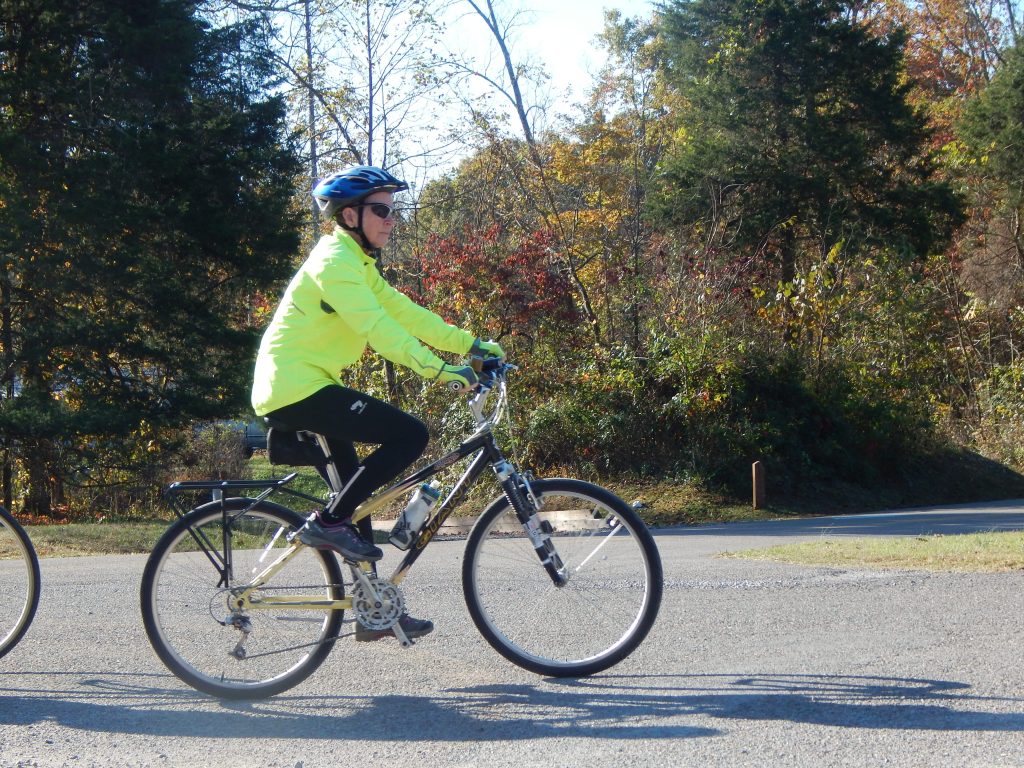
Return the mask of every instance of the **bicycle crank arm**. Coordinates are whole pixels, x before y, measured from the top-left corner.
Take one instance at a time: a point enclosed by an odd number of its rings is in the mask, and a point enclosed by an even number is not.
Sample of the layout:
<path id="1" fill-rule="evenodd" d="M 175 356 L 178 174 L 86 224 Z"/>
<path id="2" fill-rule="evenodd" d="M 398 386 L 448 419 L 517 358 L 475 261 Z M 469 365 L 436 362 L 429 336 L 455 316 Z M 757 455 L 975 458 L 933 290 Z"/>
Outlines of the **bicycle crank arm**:
<path id="1" fill-rule="evenodd" d="M 408 648 L 415 644 L 413 640 L 407 636 L 400 624 L 401 623 L 396 623 L 392 628 L 396 638 L 400 643 L 403 648 Z"/>

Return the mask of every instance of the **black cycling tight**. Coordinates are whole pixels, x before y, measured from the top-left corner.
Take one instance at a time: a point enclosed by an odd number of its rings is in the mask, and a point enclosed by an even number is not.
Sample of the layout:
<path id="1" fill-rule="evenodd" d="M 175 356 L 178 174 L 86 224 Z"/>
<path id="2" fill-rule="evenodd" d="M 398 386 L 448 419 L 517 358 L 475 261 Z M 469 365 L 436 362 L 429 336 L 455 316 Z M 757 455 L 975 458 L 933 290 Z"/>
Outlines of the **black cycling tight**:
<path id="1" fill-rule="evenodd" d="M 266 415 L 295 429 L 315 432 L 326 437 L 344 486 L 352 482 L 329 515 L 323 515 L 323 522 L 336 524 L 348 520 L 356 508 L 374 492 L 409 466 L 421 455 L 429 440 L 427 428 L 419 419 L 373 397 L 349 388 L 333 385 L 320 390 L 306 399 L 273 411 Z M 355 442 L 379 445 L 360 464 L 354 446 Z"/>

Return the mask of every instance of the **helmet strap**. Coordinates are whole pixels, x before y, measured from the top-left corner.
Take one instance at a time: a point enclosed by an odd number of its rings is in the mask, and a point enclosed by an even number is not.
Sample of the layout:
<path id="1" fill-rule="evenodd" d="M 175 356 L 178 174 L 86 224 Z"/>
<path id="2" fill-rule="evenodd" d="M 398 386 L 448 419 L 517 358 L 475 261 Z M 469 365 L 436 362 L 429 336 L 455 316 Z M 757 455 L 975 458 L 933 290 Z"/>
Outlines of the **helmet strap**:
<path id="1" fill-rule="evenodd" d="M 348 232 L 356 236 L 357 241 L 366 254 L 375 259 L 379 258 L 381 251 L 371 246 L 363 230 L 363 223 L 364 209 L 360 205 L 357 209 L 358 218 L 356 227 L 349 227 L 343 220 L 343 216 L 339 215 L 335 220 L 338 225 Z"/>
<path id="2" fill-rule="evenodd" d="M 348 232 L 356 236 L 357 241 L 365 253 L 375 260 L 379 260 L 382 253 L 382 249 L 373 247 L 369 242 L 363 230 L 363 226 L 364 206 L 350 206 L 357 207 L 357 226 L 351 227 L 344 223 L 343 216 L 340 211 L 335 220 L 338 225 Z"/>

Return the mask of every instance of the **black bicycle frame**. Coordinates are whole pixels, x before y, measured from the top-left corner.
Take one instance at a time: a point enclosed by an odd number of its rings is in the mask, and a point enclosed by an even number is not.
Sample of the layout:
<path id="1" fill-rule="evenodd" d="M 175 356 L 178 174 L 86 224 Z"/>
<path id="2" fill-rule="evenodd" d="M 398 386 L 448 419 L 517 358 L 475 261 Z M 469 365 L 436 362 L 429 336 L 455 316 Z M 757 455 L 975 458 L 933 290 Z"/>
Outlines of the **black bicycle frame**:
<path id="1" fill-rule="evenodd" d="M 516 481 L 516 472 L 507 462 L 492 433 L 489 429 L 470 438 L 453 451 L 427 465 L 374 496 L 387 495 L 402 486 L 413 487 L 459 461 L 477 454 L 446 498 L 436 506 L 396 571 L 396 577 L 401 580 L 455 509 L 463 502 L 468 491 L 489 465 L 494 469 L 503 490 L 521 523 L 526 524 L 531 514 L 530 505 Z M 184 515 L 175 498 L 180 491 L 210 490 L 219 493 L 224 521 L 222 551 L 218 550 L 204 535 L 189 531 L 198 545 L 218 571 L 225 586 L 231 581 L 230 515 L 224 503 L 224 492 L 253 488 L 263 489 L 249 508 L 270 497 L 273 493 L 281 492 L 319 503 L 323 500 L 285 487 L 297 474 L 293 473 L 279 480 L 263 481 L 229 480 L 223 481 L 186 481 L 173 483 L 164 494 L 178 516 Z M 538 556 L 557 586 L 565 582 L 559 571 L 560 563 L 548 546 L 535 544 Z M 244 514 L 245 510 L 239 510 L 236 515 Z M 501 472 L 507 466 L 507 475 Z"/>
<path id="2" fill-rule="evenodd" d="M 518 474 L 506 461 L 491 432 L 487 431 L 465 442 L 455 450 L 389 488 L 384 494 L 406 484 L 421 482 L 454 463 L 479 451 L 446 499 L 440 503 L 422 528 L 416 540 L 401 562 L 394 576 L 399 582 L 405 575 L 454 510 L 464 499 L 469 489 L 484 471 L 485 466 L 490 465 L 495 471 L 506 497 L 520 522 L 530 530 L 528 526 L 533 510 L 518 481 Z M 563 586 L 566 582 L 562 561 L 546 539 L 536 538 L 531 534 L 535 552 L 556 587 Z"/>
<path id="3" fill-rule="evenodd" d="M 456 449 L 395 484 L 389 490 L 405 484 L 423 482 L 449 466 L 476 453 L 475 457 L 446 498 L 436 506 L 397 569 L 396 574 L 405 575 L 444 523 L 461 503 L 472 486 L 484 471 L 486 466 L 495 466 L 504 461 L 504 457 L 491 432 L 487 431 L 464 442 Z"/>

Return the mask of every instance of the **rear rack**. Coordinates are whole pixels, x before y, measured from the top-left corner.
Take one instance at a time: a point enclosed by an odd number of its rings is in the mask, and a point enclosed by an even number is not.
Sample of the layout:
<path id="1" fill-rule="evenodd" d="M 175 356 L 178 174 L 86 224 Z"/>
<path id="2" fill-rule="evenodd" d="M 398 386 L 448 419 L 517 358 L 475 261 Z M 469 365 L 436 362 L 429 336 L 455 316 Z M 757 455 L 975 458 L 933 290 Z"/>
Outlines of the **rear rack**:
<path id="1" fill-rule="evenodd" d="M 296 471 L 280 479 L 272 480 L 238 480 L 234 479 L 224 480 L 178 481 L 169 485 L 165 491 L 165 496 L 172 496 L 182 491 L 207 490 L 233 490 L 253 488 L 274 489 L 280 489 L 299 475 Z"/>
<path id="2" fill-rule="evenodd" d="M 211 501 L 220 501 L 223 505 L 224 495 L 237 495 L 237 491 L 250 490 L 260 490 L 259 494 L 253 499 L 253 505 L 268 498 L 276 492 L 282 492 L 319 505 L 324 505 L 324 498 L 319 498 L 285 486 L 298 476 L 298 472 L 293 472 L 281 478 L 269 480 L 247 480 L 239 479 L 188 481 L 178 481 L 171 484 L 164 490 L 164 496 L 168 504 L 179 518 L 183 517 L 192 507 L 191 501 L 186 502 L 179 498 L 181 494 L 202 491 L 211 491 Z"/>

